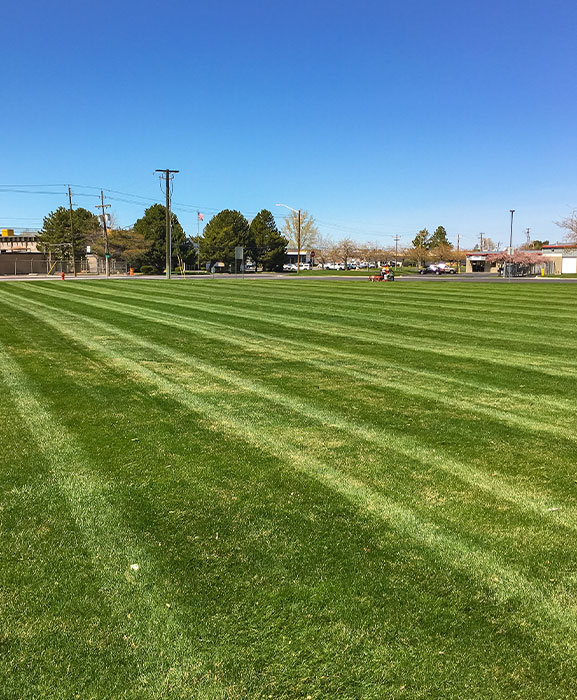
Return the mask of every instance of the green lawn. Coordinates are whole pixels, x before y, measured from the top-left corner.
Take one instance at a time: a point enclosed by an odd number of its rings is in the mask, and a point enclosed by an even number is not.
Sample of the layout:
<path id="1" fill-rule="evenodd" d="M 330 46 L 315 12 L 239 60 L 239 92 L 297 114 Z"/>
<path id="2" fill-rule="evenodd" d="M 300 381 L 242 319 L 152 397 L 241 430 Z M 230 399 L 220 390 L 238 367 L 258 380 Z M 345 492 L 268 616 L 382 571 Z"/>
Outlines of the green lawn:
<path id="1" fill-rule="evenodd" d="M 0 283 L 0 699 L 45 698 L 351 699 L 426 698 L 575 698 L 577 670 L 577 287 L 570 286 L 396 283 L 248 280 Z"/>

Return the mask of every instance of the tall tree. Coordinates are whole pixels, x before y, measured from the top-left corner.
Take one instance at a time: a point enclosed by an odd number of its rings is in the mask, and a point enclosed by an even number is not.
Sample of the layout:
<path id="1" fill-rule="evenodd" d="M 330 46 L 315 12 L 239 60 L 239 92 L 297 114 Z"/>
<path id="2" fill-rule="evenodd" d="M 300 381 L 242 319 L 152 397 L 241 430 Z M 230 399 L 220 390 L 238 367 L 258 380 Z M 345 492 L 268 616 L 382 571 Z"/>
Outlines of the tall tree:
<path id="1" fill-rule="evenodd" d="M 248 252 L 256 267 L 262 265 L 263 270 L 272 271 L 282 270 L 285 258 L 288 241 L 278 230 L 273 214 L 269 210 L 263 209 L 255 216 L 250 225 L 248 240 Z"/>
<path id="2" fill-rule="evenodd" d="M 158 271 L 164 270 L 166 263 L 166 207 L 160 204 L 155 204 L 145 210 L 144 215 L 134 223 L 133 231 L 137 236 L 141 236 L 151 244 L 146 254 L 146 263 L 151 265 Z M 172 265 L 177 259 L 176 252 L 179 246 L 184 243 L 185 233 L 175 214 L 171 213 L 172 231 Z"/>
<path id="3" fill-rule="evenodd" d="M 448 239 L 446 229 L 442 226 L 438 226 L 433 233 L 429 240 L 429 249 L 435 248 L 441 246 L 452 247 L 452 245 Z"/>
<path id="4" fill-rule="evenodd" d="M 146 263 L 149 252 L 152 246 L 152 241 L 146 239 L 142 233 L 135 232 L 133 228 L 127 229 L 120 229 L 116 228 L 108 231 L 108 237 L 109 251 L 112 258 L 125 261 L 132 267 L 137 268 Z M 105 246 L 102 234 L 98 234 L 93 240 L 91 244 L 93 252 L 102 256 L 105 254 Z"/>
<path id="5" fill-rule="evenodd" d="M 425 228 L 418 232 L 412 242 L 412 245 L 416 248 L 421 248 L 427 251 L 430 247 L 430 243 L 431 237 L 428 230 Z"/>
<path id="6" fill-rule="evenodd" d="M 315 247 L 319 233 L 314 217 L 305 210 L 301 210 L 300 235 L 300 244 L 301 250 L 307 250 Z M 291 247 L 297 248 L 298 222 L 298 212 L 292 212 L 285 218 L 282 232 L 288 240 Z"/>
<path id="7" fill-rule="evenodd" d="M 413 253 L 417 261 L 418 267 L 422 266 L 423 261 L 426 259 L 431 246 L 430 244 L 431 238 L 428 230 L 425 228 L 418 232 L 412 242 L 414 249 Z"/>
<path id="8" fill-rule="evenodd" d="M 38 243 L 40 249 L 44 252 L 51 252 L 54 257 L 59 259 L 71 257 L 71 251 L 72 235 L 69 209 L 62 206 L 44 217 L 43 226 L 39 234 Z M 85 209 L 80 207 L 72 211 L 72 222 L 74 233 L 74 245 L 77 259 L 85 252 L 87 244 L 99 229 L 99 222 L 97 216 Z"/>
<path id="9" fill-rule="evenodd" d="M 231 266 L 235 263 L 235 246 L 242 246 L 248 249 L 250 240 L 248 220 L 239 211 L 226 209 L 213 216 L 206 226 L 201 244 L 201 255 L 204 261 L 212 263 L 221 262 Z"/>

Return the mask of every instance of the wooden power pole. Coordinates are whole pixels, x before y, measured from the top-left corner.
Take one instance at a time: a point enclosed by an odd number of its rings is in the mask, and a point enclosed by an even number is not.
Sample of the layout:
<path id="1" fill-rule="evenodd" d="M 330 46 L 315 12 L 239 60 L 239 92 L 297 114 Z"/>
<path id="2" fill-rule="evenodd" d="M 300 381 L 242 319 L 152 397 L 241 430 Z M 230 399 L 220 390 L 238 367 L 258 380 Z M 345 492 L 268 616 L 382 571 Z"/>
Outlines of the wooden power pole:
<path id="1" fill-rule="evenodd" d="M 75 247 L 74 232 L 73 219 L 72 198 L 70 185 L 68 186 L 69 208 L 70 219 L 71 235 L 71 243 L 72 257 L 73 273 L 75 278 L 77 275 L 76 269 L 75 252 Z"/>
<path id="2" fill-rule="evenodd" d="M 106 219 L 106 215 L 105 208 L 112 206 L 109 204 L 104 204 L 104 199 L 103 192 L 101 189 L 101 204 L 94 207 L 98 209 L 101 209 L 102 213 L 103 231 L 104 236 L 105 252 L 105 273 L 107 280 L 110 275 L 110 257 L 108 237 L 108 233 Z"/>
<path id="3" fill-rule="evenodd" d="M 179 172 L 178 170 L 162 169 L 157 169 L 156 172 L 163 173 L 165 177 L 166 211 L 166 278 L 167 280 L 171 279 L 171 262 L 172 252 L 171 229 L 171 218 L 170 203 L 171 199 L 170 194 L 170 185 L 171 175 Z"/>

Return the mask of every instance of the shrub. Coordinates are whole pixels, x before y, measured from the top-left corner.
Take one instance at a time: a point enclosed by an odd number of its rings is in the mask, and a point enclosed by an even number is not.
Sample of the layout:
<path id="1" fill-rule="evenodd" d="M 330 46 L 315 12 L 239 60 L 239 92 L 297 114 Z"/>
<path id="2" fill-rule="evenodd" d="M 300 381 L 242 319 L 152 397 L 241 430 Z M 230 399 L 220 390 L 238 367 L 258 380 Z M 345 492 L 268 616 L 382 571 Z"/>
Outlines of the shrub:
<path id="1" fill-rule="evenodd" d="M 140 272 L 143 274 L 154 274 L 156 271 L 154 267 L 150 265 L 142 265 L 140 268 Z"/>

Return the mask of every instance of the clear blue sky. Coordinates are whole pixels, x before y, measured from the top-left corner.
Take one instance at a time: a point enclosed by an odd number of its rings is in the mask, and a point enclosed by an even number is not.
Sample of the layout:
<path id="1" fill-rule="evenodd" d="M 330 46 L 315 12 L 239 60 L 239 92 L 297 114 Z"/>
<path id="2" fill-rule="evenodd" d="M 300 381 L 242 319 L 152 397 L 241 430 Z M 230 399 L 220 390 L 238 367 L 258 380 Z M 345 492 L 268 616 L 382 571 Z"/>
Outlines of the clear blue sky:
<path id="1" fill-rule="evenodd" d="M 277 201 L 312 212 L 326 235 L 387 242 L 397 232 L 408 243 L 419 228 L 445 225 L 453 242 L 460 232 L 462 245 L 473 245 L 481 231 L 495 240 L 508 241 L 509 209 L 515 208 L 515 240 L 521 243 L 526 226 L 535 238 L 562 239 L 563 232 L 553 224 L 577 206 L 577 120 L 575 28 L 577 24 L 577 4 L 566 0 L 402 0 L 231 1 L 189 2 L 182 0 L 85 3 L 25 1 L 2 4 L 2 63 L 0 127 L 2 183 L 36 185 L 28 193 L 0 192 L 0 226 L 39 226 L 43 215 L 66 201 L 63 187 L 45 188 L 50 183 L 73 183 L 76 204 L 92 208 L 96 201 L 82 185 L 108 188 L 152 199 L 162 199 L 154 169 L 167 167 L 181 170 L 174 183 L 174 201 L 192 206 L 175 209 L 188 233 L 196 233 L 196 207 L 209 216 L 222 208 L 236 208 L 250 216 L 263 207 L 280 216 Z M 110 199 L 120 226 L 130 225 L 142 214 L 144 206 Z"/>

